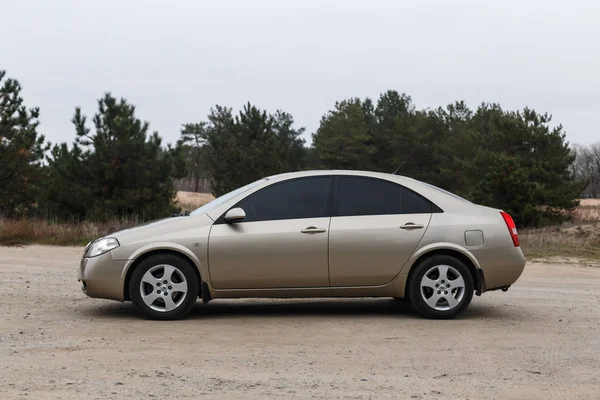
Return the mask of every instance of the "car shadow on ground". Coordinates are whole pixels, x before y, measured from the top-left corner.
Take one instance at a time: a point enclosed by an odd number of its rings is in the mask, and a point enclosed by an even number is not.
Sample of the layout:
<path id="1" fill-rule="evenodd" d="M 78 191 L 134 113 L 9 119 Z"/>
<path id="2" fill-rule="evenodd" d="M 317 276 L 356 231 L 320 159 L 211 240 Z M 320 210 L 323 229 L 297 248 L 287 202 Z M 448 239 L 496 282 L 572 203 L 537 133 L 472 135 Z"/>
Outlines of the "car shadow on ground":
<path id="1" fill-rule="evenodd" d="M 341 298 L 339 299 L 303 299 L 283 300 L 261 299 L 225 300 L 215 300 L 206 305 L 199 301 L 185 318 L 187 320 L 201 320 L 240 317 L 246 318 L 259 317 L 295 318 L 302 317 L 321 317 L 327 318 L 338 317 L 397 318 L 420 319 L 419 315 L 413 310 L 408 301 L 402 300 L 398 301 L 390 298 L 365 298 L 353 299 Z M 80 309 L 85 316 L 95 318 L 138 319 L 142 318 L 130 302 L 122 303 L 104 302 L 99 306 L 86 305 Z M 474 303 L 464 312 L 457 319 L 510 319 L 514 312 L 500 307 L 493 307 Z"/>

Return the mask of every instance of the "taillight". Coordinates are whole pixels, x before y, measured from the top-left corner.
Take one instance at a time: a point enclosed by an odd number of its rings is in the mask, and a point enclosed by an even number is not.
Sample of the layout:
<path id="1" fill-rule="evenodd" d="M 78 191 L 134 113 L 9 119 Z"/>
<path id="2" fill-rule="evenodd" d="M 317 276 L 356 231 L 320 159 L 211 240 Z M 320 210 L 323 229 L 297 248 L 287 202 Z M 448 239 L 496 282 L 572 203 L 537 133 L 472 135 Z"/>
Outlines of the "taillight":
<path id="1" fill-rule="evenodd" d="M 520 245 L 519 238 L 516 226 L 512 217 L 507 213 L 503 211 L 500 211 L 501 214 L 507 226 L 512 239 L 513 243 L 515 247 L 519 247 Z"/>

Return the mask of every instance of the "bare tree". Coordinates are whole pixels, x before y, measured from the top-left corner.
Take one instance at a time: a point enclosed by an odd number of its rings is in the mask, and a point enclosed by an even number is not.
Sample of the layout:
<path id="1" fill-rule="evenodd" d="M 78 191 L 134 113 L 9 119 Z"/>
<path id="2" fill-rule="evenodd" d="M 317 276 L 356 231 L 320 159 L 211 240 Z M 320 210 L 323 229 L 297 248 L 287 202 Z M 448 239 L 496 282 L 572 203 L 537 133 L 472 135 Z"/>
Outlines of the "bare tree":
<path id="1" fill-rule="evenodd" d="M 586 197 L 591 197 L 596 198 L 600 197 L 600 142 L 588 146 L 580 145 L 575 145 L 573 149 L 576 157 L 573 166 L 573 172 L 575 179 L 586 183 L 586 187 L 582 194 Z"/>

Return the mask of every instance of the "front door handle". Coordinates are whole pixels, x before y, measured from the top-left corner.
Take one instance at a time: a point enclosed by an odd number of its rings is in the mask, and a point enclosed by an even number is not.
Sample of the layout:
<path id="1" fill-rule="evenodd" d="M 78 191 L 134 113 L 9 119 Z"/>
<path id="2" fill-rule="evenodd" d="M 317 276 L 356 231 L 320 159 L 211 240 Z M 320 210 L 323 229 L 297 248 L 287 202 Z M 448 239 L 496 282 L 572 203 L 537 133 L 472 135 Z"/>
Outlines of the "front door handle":
<path id="1" fill-rule="evenodd" d="M 310 226 L 300 231 L 303 233 L 308 233 L 306 234 L 313 233 L 322 233 L 326 232 L 326 229 L 324 228 L 319 228 L 312 226 Z"/>
<path id="2" fill-rule="evenodd" d="M 416 229 L 420 229 L 424 228 L 424 225 L 420 224 L 415 224 L 411 222 L 410 222 L 400 226 L 401 229 L 410 230 Z"/>

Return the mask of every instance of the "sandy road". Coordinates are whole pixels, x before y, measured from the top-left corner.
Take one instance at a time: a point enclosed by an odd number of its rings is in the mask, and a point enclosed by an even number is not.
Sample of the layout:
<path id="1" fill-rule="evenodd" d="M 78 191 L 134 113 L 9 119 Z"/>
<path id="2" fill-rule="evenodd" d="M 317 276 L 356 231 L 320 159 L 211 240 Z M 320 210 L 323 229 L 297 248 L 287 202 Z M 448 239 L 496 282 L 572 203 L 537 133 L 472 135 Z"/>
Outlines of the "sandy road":
<path id="1" fill-rule="evenodd" d="M 81 248 L 30 247 L 0 249 L 0 399 L 65 399 L 212 398 L 216 399 L 313 398 L 375 399 L 390 398 L 438 399 L 443 398 L 600 398 L 600 268 L 530 264 L 519 282 L 506 293 L 494 292 L 476 298 L 468 311 L 457 321 L 432 321 L 419 318 L 405 305 L 389 299 L 215 301 L 204 307 L 199 303 L 186 321 L 158 322 L 141 320 L 131 304 L 89 299 L 81 293 L 75 275 Z"/>

